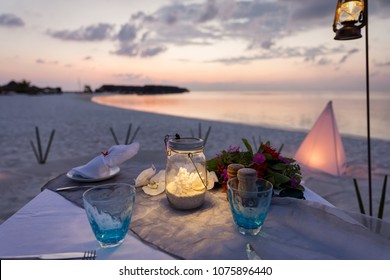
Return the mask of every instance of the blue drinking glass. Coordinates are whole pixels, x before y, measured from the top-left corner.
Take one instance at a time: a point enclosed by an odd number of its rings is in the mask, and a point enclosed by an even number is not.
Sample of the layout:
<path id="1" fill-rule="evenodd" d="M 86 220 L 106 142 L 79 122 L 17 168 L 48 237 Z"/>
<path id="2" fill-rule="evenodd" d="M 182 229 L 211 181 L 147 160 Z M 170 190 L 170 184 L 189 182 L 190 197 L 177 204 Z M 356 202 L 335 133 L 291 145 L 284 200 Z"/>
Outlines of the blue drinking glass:
<path id="1" fill-rule="evenodd" d="M 124 183 L 113 183 L 94 187 L 84 192 L 83 199 L 84 207 L 93 232 L 101 247 L 105 248 L 118 246 L 123 242 L 130 225 L 135 199 L 136 190 L 134 186 Z"/>
<path id="2" fill-rule="evenodd" d="M 241 189 L 239 189 L 239 180 L 235 177 L 227 181 L 229 202 L 233 218 L 239 232 L 244 235 L 258 235 L 260 232 L 269 210 L 271 204 L 273 185 L 269 181 L 262 179 L 257 179 L 256 184 L 250 191 Z"/>

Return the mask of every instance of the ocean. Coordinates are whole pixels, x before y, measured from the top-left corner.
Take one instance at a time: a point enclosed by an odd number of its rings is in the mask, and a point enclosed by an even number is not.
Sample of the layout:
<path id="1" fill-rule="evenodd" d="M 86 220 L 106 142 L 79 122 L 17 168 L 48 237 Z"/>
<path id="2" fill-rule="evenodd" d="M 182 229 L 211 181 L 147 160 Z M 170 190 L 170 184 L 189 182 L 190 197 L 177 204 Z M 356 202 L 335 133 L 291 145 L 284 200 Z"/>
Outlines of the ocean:
<path id="1" fill-rule="evenodd" d="M 195 91 L 190 93 L 180 94 L 156 95 L 112 95 L 95 97 L 95 102 L 117 107 L 148 112 L 200 119 L 248 124 L 292 130 L 310 130 L 328 102 L 332 102 L 334 112 L 338 128 L 341 134 L 367 137 L 366 93 L 355 91 L 319 91 L 315 92 L 289 91 L 246 91 L 240 92 L 234 91 Z M 370 126 L 371 138 L 390 140 L 390 92 L 372 92 L 370 98 Z"/>

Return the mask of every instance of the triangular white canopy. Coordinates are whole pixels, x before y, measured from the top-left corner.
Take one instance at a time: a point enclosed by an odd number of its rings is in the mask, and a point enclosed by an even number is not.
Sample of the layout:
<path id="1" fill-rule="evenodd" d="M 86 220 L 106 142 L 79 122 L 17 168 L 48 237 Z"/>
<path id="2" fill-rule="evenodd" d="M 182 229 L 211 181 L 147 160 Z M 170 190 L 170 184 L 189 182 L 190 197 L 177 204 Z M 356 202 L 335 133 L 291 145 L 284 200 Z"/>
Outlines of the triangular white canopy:
<path id="1" fill-rule="evenodd" d="M 332 104 L 330 100 L 321 114 L 295 154 L 295 158 L 297 162 L 308 167 L 314 168 L 339 177 L 345 170 L 345 154 L 343 144 L 339 133 L 334 115 Z"/>

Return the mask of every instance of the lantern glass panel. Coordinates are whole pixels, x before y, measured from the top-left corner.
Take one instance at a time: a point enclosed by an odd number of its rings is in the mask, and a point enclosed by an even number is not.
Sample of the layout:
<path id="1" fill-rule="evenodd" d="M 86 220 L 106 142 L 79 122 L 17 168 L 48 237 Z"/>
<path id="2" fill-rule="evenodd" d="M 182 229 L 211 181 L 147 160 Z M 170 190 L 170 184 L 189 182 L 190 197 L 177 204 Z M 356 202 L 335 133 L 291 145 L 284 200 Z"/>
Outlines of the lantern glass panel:
<path id="1" fill-rule="evenodd" d="M 340 6 L 340 10 L 338 11 L 339 19 L 339 23 L 352 22 L 358 22 L 362 11 L 363 11 L 363 5 L 362 1 L 346 1 Z"/>

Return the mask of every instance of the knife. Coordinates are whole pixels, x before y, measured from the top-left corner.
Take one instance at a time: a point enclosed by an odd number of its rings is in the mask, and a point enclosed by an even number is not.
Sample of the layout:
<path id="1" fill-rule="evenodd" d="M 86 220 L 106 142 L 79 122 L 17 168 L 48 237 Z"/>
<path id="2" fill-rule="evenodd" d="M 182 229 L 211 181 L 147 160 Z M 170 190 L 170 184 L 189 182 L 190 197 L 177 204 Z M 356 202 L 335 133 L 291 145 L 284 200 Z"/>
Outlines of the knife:
<path id="1" fill-rule="evenodd" d="M 85 188 L 92 188 L 92 186 L 69 186 L 67 187 L 62 187 L 58 188 L 55 190 L 56 192 L 60 191 L 71 190 L 75 190 Z"/>
<path id="2" fill-rule="evenodd" d="M 251 244 L 247 243 L 246 246 L 246 251 L 248 260 L 261 260 L 261 258 L 255 251 Z"/>
<path id="3" fill-rule="evenodd" d="M 86 259 L 85 254 L 85 252 L 69 252 L 65 253 L 61 253 L 45 254 L 30 255 L 10 256 L 0 256 L 1 261 L 2 260 L 81 260 Z"/>

